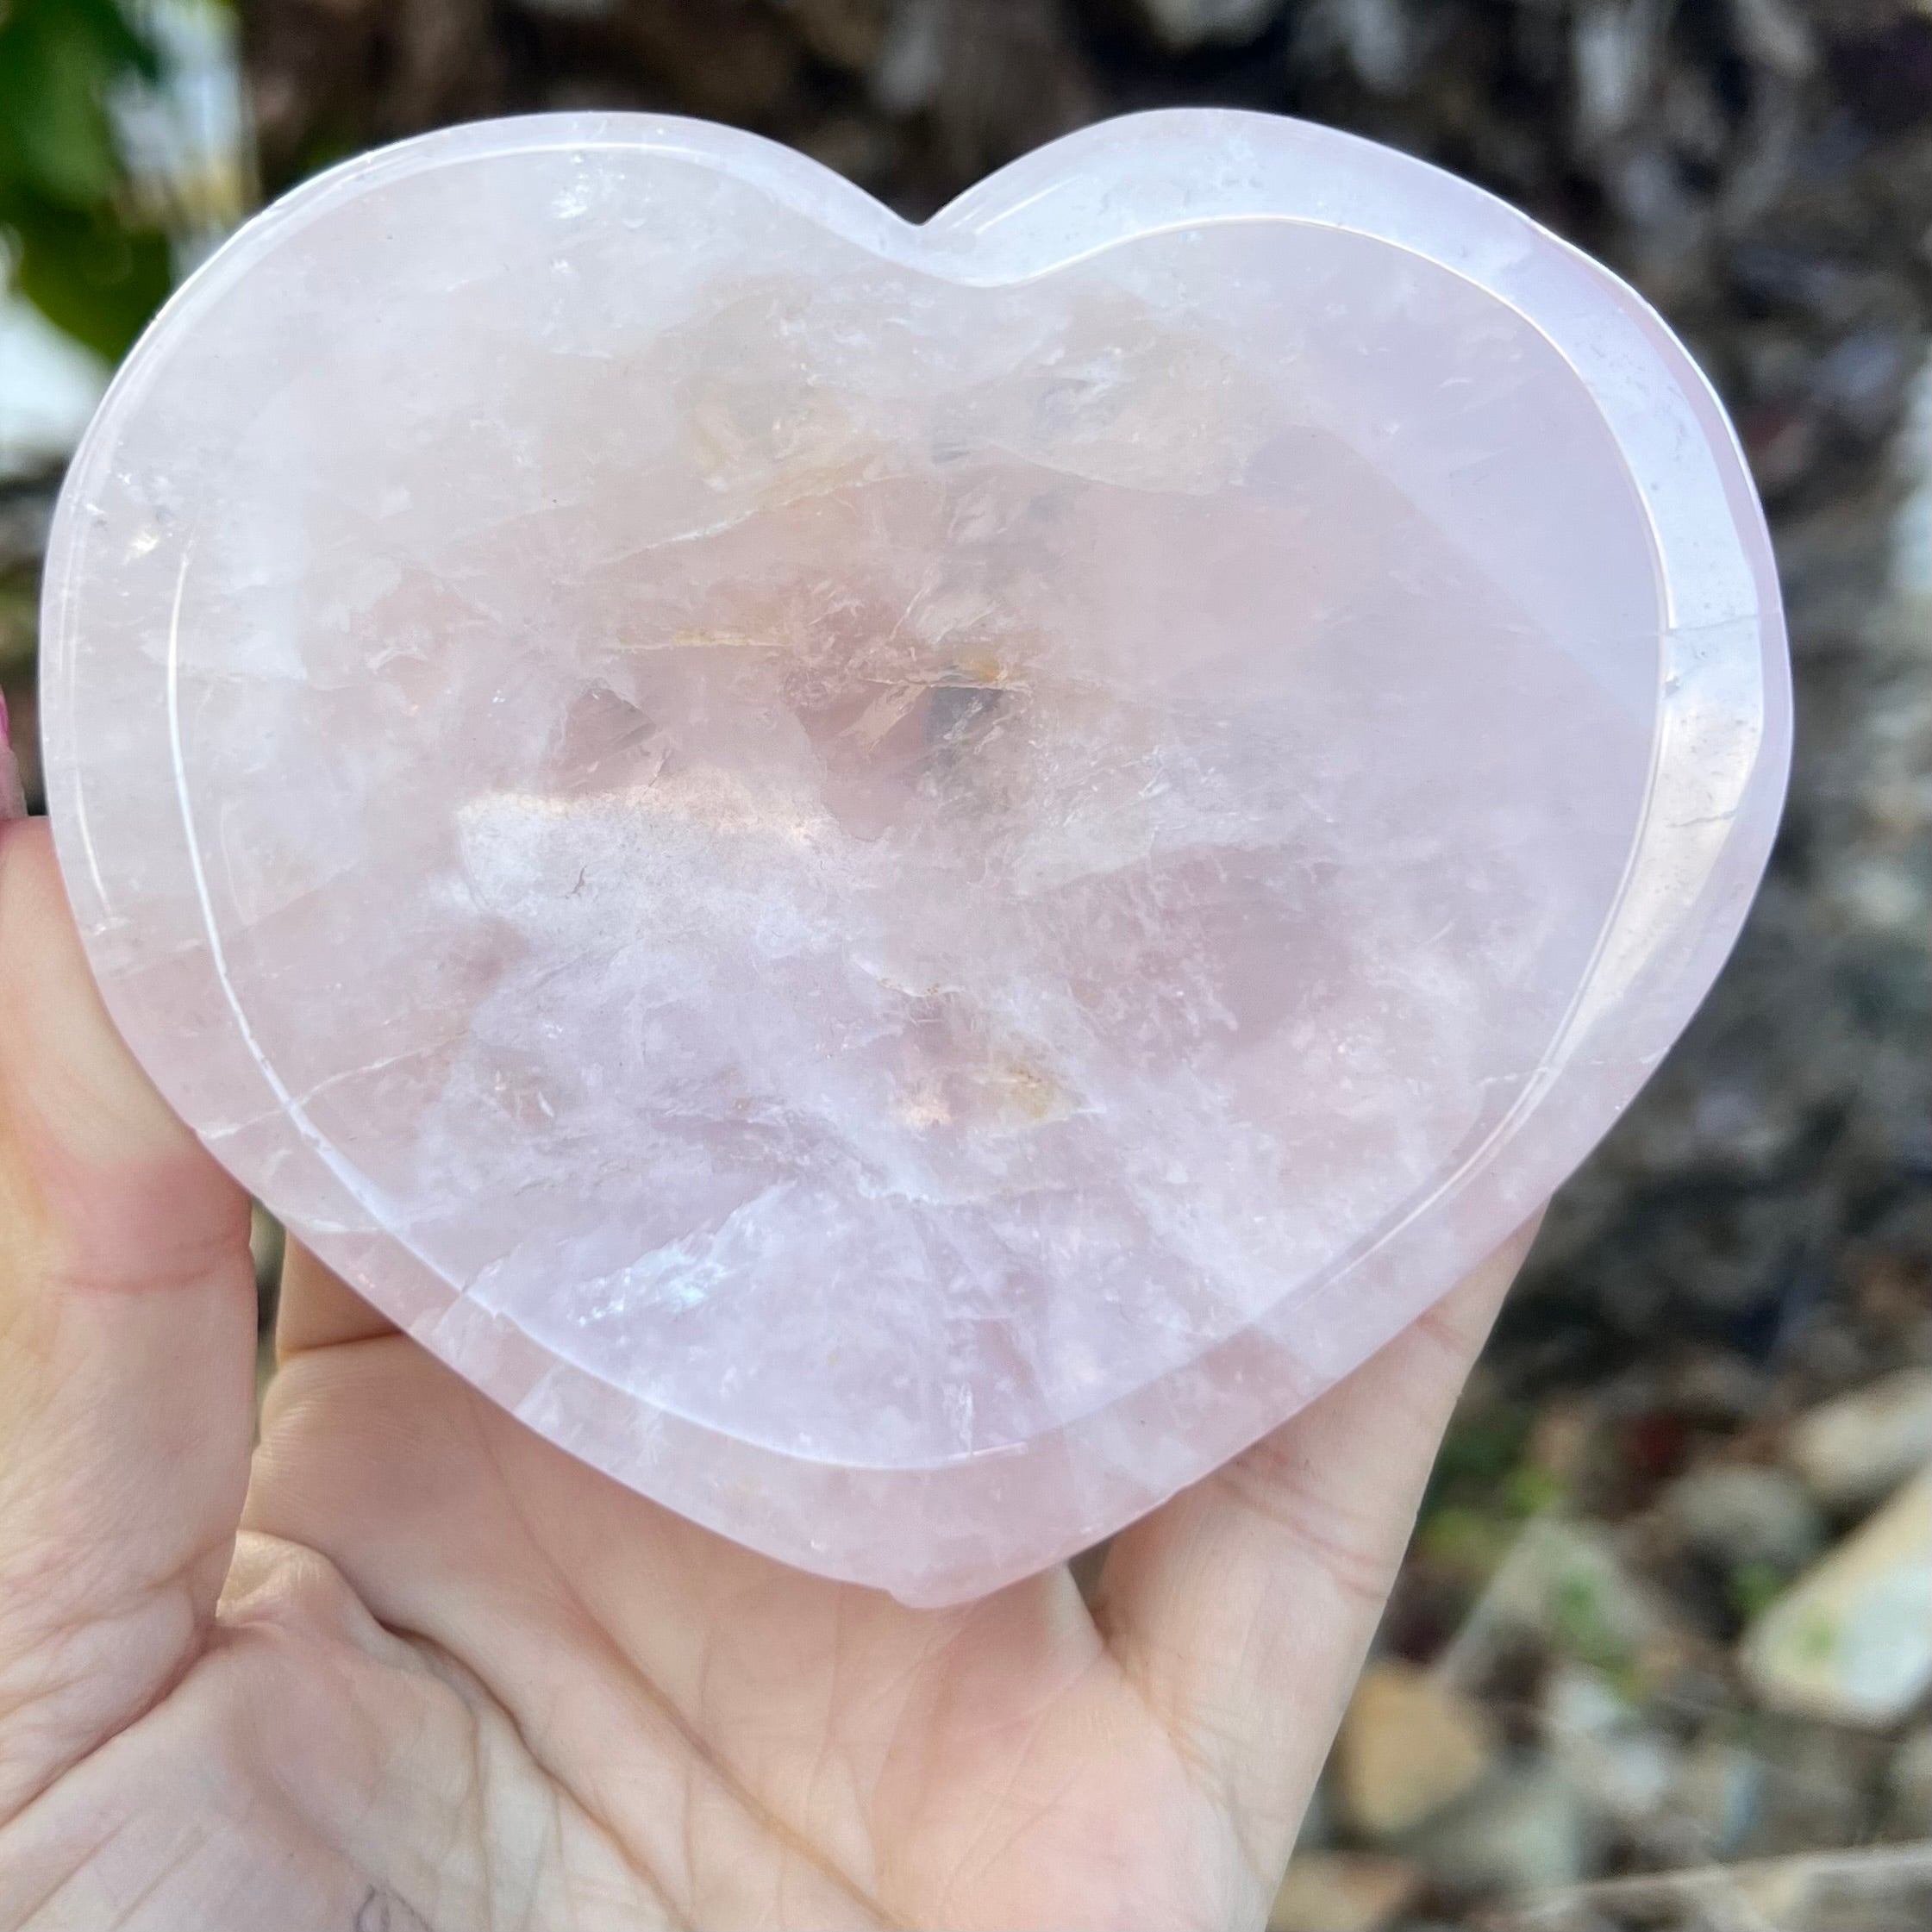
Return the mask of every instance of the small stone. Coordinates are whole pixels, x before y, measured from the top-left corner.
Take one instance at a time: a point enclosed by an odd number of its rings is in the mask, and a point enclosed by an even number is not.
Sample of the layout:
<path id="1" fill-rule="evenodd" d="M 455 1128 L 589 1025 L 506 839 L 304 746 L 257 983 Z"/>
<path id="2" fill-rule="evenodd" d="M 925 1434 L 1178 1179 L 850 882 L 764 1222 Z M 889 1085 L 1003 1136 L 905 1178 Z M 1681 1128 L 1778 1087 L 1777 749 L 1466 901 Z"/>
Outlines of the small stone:
<path id="1" fill-rule="evenodd" d="M 1708 1464 L 1680 1477 L 1666 1493 L 1661 1506 L 1666 1522 L 1695 1551 L 1729 1567 L 1760 1564 L 1788 1575 L 1817 1554 L 1826 1542 L 1826 1529 L 1817 1507 L 1801 1483 L 1787 1471 L 1749 1465 Z"/>
<path id="2" fill-rule="evenodd" d="M 1598 1811 L 1629 1823 L 1648 1819 L 1660 1808 L 1671 1787 L 1677 1759 L 1670 1741 L 1642 1723 L 1640 1714 L 1601 1672 L 1566 1660 L 1552 1670 L 1544 1689 L 1541 1714 L 1543 1738 L 1551 1762 Z"/>
<path id="3" fill-rule="evenodd" d="M 1747 1679 L 1765 1705 L 1850 1724 L 1885 1726 L 1899 1721 L 1932 1684 L 1932 1471 L 1928 1471 L 1901 1491 L 1766 1608 L 1746 1630 L 1740 1657 Z"/>
<path id="4" fill-rule="evenodd" d="M 1698 1741 L 1681 1758 L 1660 1824 L 1672 1862 L 1700 1863 L 1729 1859 L 1747 1838 L 1757 1816 L 1765 1766 L 1756 1754 L 1723 1736 L 1707 1736 Z"/>
<path id="5" fill-rule="evenodd" d="M 1414 1899 L 1421 1886 L 1421 1874 L 1410 1862 L 1396 1858 L 1359 1854 L 1314 1853 L 1297 1854 L 1290 1865 L 1267 1919 L 1268 1932 L 1378 1932 L 1393 1923 Z"/>
<path id="6" fill-rule="evenodd" d="M 1904 1369 L 1811 1410 L 1792 1427 L 1786 1447 L 1786 1458 L 1819 1501 L 1835 1510 L 1871 1504 L 1932 1460 L 1932 1369 Z"/>
<path id="7" fill-rule="evenodd" d="M 1357 1829 L 1382 1840 L 1415 1827 L 1466 1791 L 1481 1778 L 1493 1759 L 1494 1743 L 1486 1718 L 1475 1703 L 1412 1665 L 1382 1660 L 1366 1668 L 1341 1726 L 1336 1746 L 1339 1794 L 1344 1811 Z"/>
<path id="8" fill-rule="evenodd" d="M 1666 1673 L 1681 1661 L 1682 1638 L 1660 1597 L 1629 1572 L 1611 1537 L 1598 1526 L 1551 1517 L 1533 1522 L 1523 1529 L 1436 1666 L 1437 1676 L 1466 1690 L 1479 1684 L 1498 1656 L 1525 1638 L 1606 1671 Z"/>
<path id="9" fill-rule="evenodd" d="M 1747 1735 L 1762 1768 L 1750 1823 L 1736 1847 L 1736 1856 L 1747 1859 L 1799 1851 L 1824 1851 L 1863 1841 L 1869 1834 L 1888 1756 L 1885 1740 L 1863 1730 L 1783 1712 L 1762 1714 Z"/>
<path id="10" fill-rule="evenodd" d="M 1749 1748 L 1737 1736 L 1735 1713 L 1719 1718 L 1682 1754 L 1666 1801 L 1642 1834 L 1648 1854 L 1666 1864 L 1709 1864 L 1803 1850 L 1824 1850 L 1864 1841 L 1873 1823 L 1872 1795 L 1881 1783 L 1885 1754 L 1883 1739 L 1837 1726 L 1778 1714 L 1762 1716 L 1748 1729 Z"/>
<path id="11" fill-rule="evenodd" d="M 1894 1751 L 1886 1773 L 1885 1822 L 1888 1831 L 1902 1838 L 1932 1836 L 1932 1723 L 1913 1729 Z"/>
<path id="12" fill-rule="evenodd" d="M 1669 1404 L 1680 1415 L 1699 1421 L 1732 1427 L 1756 1419 L 1762 1412 L 1766 1397 L 1768 1377 L 1761 1368 L 1729 1352 L 1706 1349 L 1678 1362 L 1666 1384 Z"/>
<path id="13" fill-rule="evenodd" d="M 1702 1903 L 1708 1916 L 1691 1922 L 1704 1926 L 1735 1926 L 1745 1932 L 1900 1932 L 1932 1923 L 1932 1846 L 1866 1847 L 1765 1860 L 1717 1876 L 1724 1883 L 1708 1891 Z M 1729 1906 L 1730 1916 L 1717 1917 Z"/>
<path id="14" fill-rule="evenodd" d="M 1430 1823 L 1425 1829 L 1406 1841 L 1404 1848 L 1445 1889 L 1463 1896 L 1503 1896 L 1577 1882 L 1588 1868 L 1597 1833 L 1584 1798 L 1562 1774 L 1546 1766 L 1527 1765 L 1510 1771 Z"/>

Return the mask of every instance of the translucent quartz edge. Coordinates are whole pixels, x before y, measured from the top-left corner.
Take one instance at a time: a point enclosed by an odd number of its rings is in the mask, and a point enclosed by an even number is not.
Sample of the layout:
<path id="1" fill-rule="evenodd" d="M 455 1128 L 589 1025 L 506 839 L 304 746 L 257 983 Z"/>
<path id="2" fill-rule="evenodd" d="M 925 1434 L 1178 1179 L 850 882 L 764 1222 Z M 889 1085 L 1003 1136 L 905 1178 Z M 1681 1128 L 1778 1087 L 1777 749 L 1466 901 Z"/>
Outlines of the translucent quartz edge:
<path id="1" fill-rule="evenodd" d="M 822 164 L 757 135 L 680 117 L 616 114 L 540 116 L 471 124 L 415 138 L 328 171 L 255 217 L 174 295 L 124 364 L 95 420 L 96 431 L 130 400 L 167 341 L 284 240 L 345 202 L 413 174 L 525 153 L 642 154 L 710 168 L 757 188 L 777 203 L 899 266 L 972 286 L 1007 285 L 1046 275 L 1129 240 L 1215 222 L 1282 220 L 1348 230 L 1404 250 L 1479 286 L 1528 321 L 1572 367 L 1597 402 L 1649 510 L 1672 626 L 1718 622 L 1768 607 L 1734 537 L 1713 513 L 1725 497 L 1704 435 L 1691 433 L 1699 390 L 1735 450 L 1728 420 L 1689 358 L 1666 376 L 1656 351 L 1674 337 L 1633 289 L 1519 210 L 1441 169 L 1332 128 L 1241 109 L 1166 109 L 1120 117 L 1063 137 L 991 176 L 922 225 L 910 224 Z"/>
<path id="2" fill-rule="evenodd" d="M 116 923 L 86 847 L 72 622 L 94 481 L 112 458 L 116 426 L 177 334 L 296 225 L 397 173 L 535 148 L 646 150 L 726 169 L 884 255 L 960 280 L 1016 281 L 1150 229 L 1232 217 L 1321 221 L 1380 237 L 1466 276 L 1527 316 L 1566 358 L 1601 407 L 1648 504 L 1671 613 L 1650 798 L 1621 894 L 1559 1044 L 1504 1125 L 1429 1198 L 1245 1330 L 1159 1381 L 1024 1444 L 917 1468 L 852 1469 L 760 1447 L 660 1410 L 639 1420 L 637 1399 L 564 1362 L 435 1277 L 360 1201 L 329 1150 L 289 1122 L 277 1145 L 233 1165 L 273 1204 L 296 1162 L 343 1210 L 304 1227 L 320 1250 L 434 1347 L 576 1454 L 694 1519 L 781 1559 L 927 1603 L 953 1601 L 1033 1571 L 1116 1529 L 1241 1448 L 1374 1352 L 1529 1216 L 1606 1131 L 1687 1020 L 1730 949 L 1768 853 L 1790 753 L 1789 672 L 1763 522 L 1723 411 L 1669 330 L 1629 287 L 1505 205 L 1425 165 L 1331 131 L 1248 114 L 1181 110 L 1104 123 L 1025 158 L 915 229 L 816 164 L 752 135 L 650 116 L 576 116 L 460 128 L 345 166 L 270 210 L 176 296 L 124 367 L 84 444 L 54 522 L 46 594 L 49 791 L 64 870 L 91 945 Z M 1027 1548 L 989 1567 L 985 1541 L 1009 1541 L 1013 1484 L 1040 1510 L 1045 1462 L 1057 1463 L 1063 1508 Z M 117 974 L 103 974 L 106 999 L 137 1048 L 164 1022 Z M 1557 1078 L 1579 1055 L 1619 1069 L 1611 1098 Z M 923 1538 L 879 1538 L 873 1510 L 919 1510 Z M 1327 1315 L 1336 1340 L 1318 1355 L 1306 1339 Z M 1229 1369 L 1231 1351 L 1260 1350 L 1263 1371 Z M 156 1070 L 178 1105 L 179 1080 Z"/>

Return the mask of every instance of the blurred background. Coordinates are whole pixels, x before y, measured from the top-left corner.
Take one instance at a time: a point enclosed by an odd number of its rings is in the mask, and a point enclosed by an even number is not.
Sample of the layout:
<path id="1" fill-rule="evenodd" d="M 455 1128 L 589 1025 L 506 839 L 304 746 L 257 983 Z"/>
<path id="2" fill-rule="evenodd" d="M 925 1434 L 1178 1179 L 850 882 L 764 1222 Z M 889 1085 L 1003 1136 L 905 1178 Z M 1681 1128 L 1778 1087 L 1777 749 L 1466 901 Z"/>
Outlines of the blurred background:
<path id="1" fill-rule="evenodd" d="M 1679 1050 L 1557 1205 L 1450 1435 L 1400 1585 L 1274 1913 L 1277 1928 L 1340 1932 L 1387 1926 L 1898 1929 L 1932 1922 L 1932 0 L 0 0 L 0 672 L 31 798 L 37 798 L 33 675 L 39 557 L 64 462 L 116 361 L 169 289 L 262 199 L 366 147 L 475 116 L 591 106 L 670 110 L 740 123 L 803 149 L 916 217 L 1024 150 L 1095 116 L 1153 105 L 1219 103 L 1298 115 L 1367 134 L 1470 175 L 1609 261 L 1666 313 L 1728 402 L 1772 516 L 1791 626 L 1800 721 L 1791 803 L 1770 878 L 1733 963 Z M 261 1223 L 265 1317 L 272 1303 L 276 1234 Z"/>

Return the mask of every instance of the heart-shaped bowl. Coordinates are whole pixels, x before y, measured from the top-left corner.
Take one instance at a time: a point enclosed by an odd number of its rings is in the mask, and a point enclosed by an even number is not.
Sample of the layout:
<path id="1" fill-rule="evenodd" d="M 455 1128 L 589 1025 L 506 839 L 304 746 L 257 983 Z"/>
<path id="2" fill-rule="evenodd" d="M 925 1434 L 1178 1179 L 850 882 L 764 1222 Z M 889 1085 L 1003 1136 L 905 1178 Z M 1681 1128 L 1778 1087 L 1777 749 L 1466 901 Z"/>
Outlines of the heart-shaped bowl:
<path id="1" fill-rule="evenodd" d="M 1088 1545 L 1234 1454 L 1367 1357 L 1532 1214 L 1613 1121 L 1685 1022 L 1734 939 L 1771 845 L 1789 752 L 1788 671 L 1762 517 L 1721 408 L 1669 331 L 1628 287 L 1502 203 L 1429 166 L 1331 130 L 1240 112 L 1166 112 L 1105 123 L 1035 153 L 915 227 L 809 160 L 742 134 L 676 120 L 585 115 L 463 126 L 339 167 L 268 209 L 189 281 L 131 355 L 78 453 L 55 522 L 45 594 L 47 768 L 64 876 L 111 1013 L 164 1092 L 228 1167 L 383 1311 L 534 1429 L 636 1490 L 775 1557 L 929 1604 L 975 1595 Z"/>

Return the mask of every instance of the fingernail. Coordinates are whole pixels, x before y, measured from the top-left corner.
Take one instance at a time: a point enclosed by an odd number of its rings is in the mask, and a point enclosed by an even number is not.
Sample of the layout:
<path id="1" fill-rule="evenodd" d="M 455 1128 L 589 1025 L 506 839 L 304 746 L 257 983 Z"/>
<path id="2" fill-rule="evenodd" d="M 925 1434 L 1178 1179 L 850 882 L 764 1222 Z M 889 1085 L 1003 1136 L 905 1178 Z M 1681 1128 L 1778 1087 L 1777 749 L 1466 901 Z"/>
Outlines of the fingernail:
<path id="1" fill-rule="evenodd" d="M 0 822 L 26 816 L 26 806 L 18 762 L 12 748 L 7 706 L 3 691 L 0 691 Z"/>

